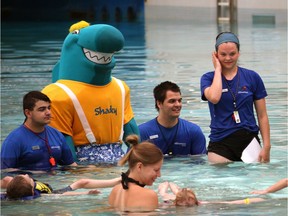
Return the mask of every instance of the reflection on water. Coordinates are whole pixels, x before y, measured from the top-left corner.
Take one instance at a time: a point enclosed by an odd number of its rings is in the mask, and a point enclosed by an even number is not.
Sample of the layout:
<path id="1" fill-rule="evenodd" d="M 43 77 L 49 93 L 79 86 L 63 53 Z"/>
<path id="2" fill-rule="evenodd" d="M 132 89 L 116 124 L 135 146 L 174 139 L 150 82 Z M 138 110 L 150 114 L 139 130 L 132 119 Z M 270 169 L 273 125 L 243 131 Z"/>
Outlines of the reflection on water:
<path id="1" fill-rule="evenodd" d="M 207 137 L 209 133 L 209 124 L 210 118 L 207 103 L 201 101 L 199 85 L 201 75 L 205 72 L 212 70 L 211 54 L 218 29 L 214 22 L 193 20 L 193 14 L 185 12 L 180 19 L 159 19 L 154 13 L 154 19 L 147 17 L 145 22 L 131 23 L 118 23 L 114 25 L 123 32 L 126 39 L 125 48 L 116 55 L 117 64 L 114 70 L 113 75 L 126 81 L 131 90 L 131 99 L 136 121 L 141 123 L 156 116 L 152 91 L 155 85 L 164 80 L 170 80 L 179 84 L 182 90 L 183 102 L 183 108 L 181 116 L 200 125 Z M 164 164 L 162 176 L 152 188 L 156 190 L 159 182 L 166 181 L 174 181 L 182 187 L 193 187 L 200 200 L 234 199 L 245 198 L 249 196 L 248 192 L 254 189 L 263 189 L 278 180 L 287 176 L 287 49 L 287 24 L 264 27 L 238 23 L 238 29 L 241 45 L 240 65 L 254 70 L 260 74 L 264 81 L 269 95 L 267 99 L 267 106 L 271 128 L 271 164 L 250 164 L 235 163 L 225 166 L 209 166 L 205 157 L 195 158 L 182 158 L 167 160 Z M 22 95 L 31 90 L 40 90 L 51 82 L 51 70 L 59 58 L 62 43 L 72 23 L 67 22 L 47 23 L 26 23 L 2 23 L 1 62 L 1 143 L 10 131 L 23 122 L 22 105 Z M 104 215 L 115 215 L 114 211 L 107 208 L 107 199 L 110 189 L 103 189 L 101 194 L 97 196 L 70 197 L 42 198 L 29 202 L 5 202 L 1 204 L 2 211 L 12 214 L 15 208 L 24 215 L 39 213 L 70 215 L 94 214 L 99 211 Z M 252 214 L 257 215 L 257 211 L 267 212 L 267 215 L 287 215 L 287 200 L 282 200 L 277 198 L 288 196 L 285 190 L 276 194 L 266 196 L 271 202 L 247 206 L 211 205 L 187 209 L 167 207 L 159 209 L 155 214 L 175 215 L 182 214 L 209 215 L 214 212 L 233 215 L 240 214 Z M 106 167 L 92 170 L 57 171 L 57 175 L 36 175 L 35 178 L 45 182 L 49 182 L 55 188 L 65 186 L 80 178 L 93 178 L 100 179 L 116 177 L 124 168 L 114 167 Z M 168 15 L 171 8 L 163 7 L 161 12 Z M 204 16 L 210 17 L 209 11 L 203 11 Z M 55 207 L 47 209 L 47 204 Z"/>

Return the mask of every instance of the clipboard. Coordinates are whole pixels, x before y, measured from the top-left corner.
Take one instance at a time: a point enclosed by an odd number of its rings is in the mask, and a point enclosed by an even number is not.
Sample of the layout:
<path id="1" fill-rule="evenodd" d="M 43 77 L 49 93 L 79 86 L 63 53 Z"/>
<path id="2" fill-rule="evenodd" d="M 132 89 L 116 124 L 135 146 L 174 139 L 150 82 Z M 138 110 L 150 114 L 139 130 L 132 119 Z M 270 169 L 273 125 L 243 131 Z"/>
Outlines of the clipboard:
<path id="1" fill-rule="evenodd" d="M 242 153 L 241 160 L 245 163 L 257 163 L 258 161 L 258 157 L 260 153 L 262 148 L 261 147 L 259 143 L 255 137 L 254 137 L 252 141 L 249 144 L 244 150 Z"/>

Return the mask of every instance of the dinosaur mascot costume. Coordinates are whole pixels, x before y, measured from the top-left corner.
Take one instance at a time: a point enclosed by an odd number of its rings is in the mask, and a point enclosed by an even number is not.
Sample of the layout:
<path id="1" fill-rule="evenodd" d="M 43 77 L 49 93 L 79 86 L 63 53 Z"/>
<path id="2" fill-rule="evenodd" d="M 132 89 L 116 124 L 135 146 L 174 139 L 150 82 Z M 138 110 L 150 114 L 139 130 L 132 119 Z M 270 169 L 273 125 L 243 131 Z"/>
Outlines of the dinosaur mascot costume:
<path id="1" fill-rule="evenodd" d="M 128 134 L 140 134 L 134 116 L 130 101 L 130 90 L 126 83 L 110 75 L 115 65 L 114 53 L 122 49 L 124 44 L 124 38 L 121 32 L 112 26 L 103 24 L 91 25 L 84 20 L 71 26 L 68 35 L 64 41 L 62 48 L 60 60 L 55 66 L 52 73 L 52 84 L 47 85 L 42 91 L 51 99 L 52 103 L 51 109 L 52 115 L 51 126 L 56 128 L 64 134 L 75 158 L 79 161 L 98 163 L 116 163 L 124 154 L 122 142 Z"/>

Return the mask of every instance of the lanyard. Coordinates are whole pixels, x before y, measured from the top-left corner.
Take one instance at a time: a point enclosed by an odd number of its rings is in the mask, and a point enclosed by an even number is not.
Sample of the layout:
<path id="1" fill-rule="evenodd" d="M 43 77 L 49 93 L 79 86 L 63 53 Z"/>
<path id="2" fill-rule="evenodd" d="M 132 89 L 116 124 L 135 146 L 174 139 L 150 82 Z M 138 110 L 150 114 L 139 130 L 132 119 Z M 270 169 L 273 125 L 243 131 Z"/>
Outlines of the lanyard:
<path id="1" fill-rule="evenodd" d="M 226 84 L 230 93 L 231 93 L 233 100 L 233 104 L 235 112 L 237 109 L 236 110 L 237 105 L 236 103 L 236 99 L 238 92 L 239 85 L 240 79 L 240 73 L 241 72 L 237 71 L 238 81 L 237 79 L 237 84 L 235 92 L 235 95 L 234 93 L 230 87 L 224 75 L 224 81 Z"/>
<path id="2" fill-rule="evenodd" d="M 158 121 L 156 117 L 156 119 L 157 125 L 164 140 L 166 145 L 168 146 L 168 153 L 169 155 L 173 155 L 173 144 L 174 144 L 178 133 L 179 121 L 178 119 L 176 131 L 173 138 L 171 142 L 169 144 L 161 128 L 162 127 Z"/>
<path id="3" fill-rule="evenodd" d="M 46 146 L 50 157 L 49 158 L 49 162 L 51 165 L 52 166 L 56 166 L 56 162 L 54 157 L 52 155 L 52 151 L 49 145 L 49 142 L 48 141 L 46 128 L 44 128 L 45 134 L 45 138 L 42 137 L 37 133 L 32 130 L 26 125 L 24 123 L 24 127 L 26 128 L 30 131 L 36 136 L 42 140 L 43 140 Z"/>

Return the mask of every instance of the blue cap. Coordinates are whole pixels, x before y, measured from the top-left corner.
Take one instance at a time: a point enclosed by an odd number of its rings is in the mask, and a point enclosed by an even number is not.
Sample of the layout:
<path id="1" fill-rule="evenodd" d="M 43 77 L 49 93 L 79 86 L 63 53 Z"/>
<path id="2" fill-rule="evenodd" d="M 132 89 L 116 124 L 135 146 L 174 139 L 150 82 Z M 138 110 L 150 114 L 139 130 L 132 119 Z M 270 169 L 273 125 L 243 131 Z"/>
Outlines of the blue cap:
<path id="1" fill-rule="evenodd" d="M 220 44 L 228 42 L 232 42 L 238 45 L 240 44 L 239 41 L 238 37 L 234 34 L 231 32 L 222 32 L 224 33 L 220 33 L 216 40 L 215 49 L 217 49 Z"/>

